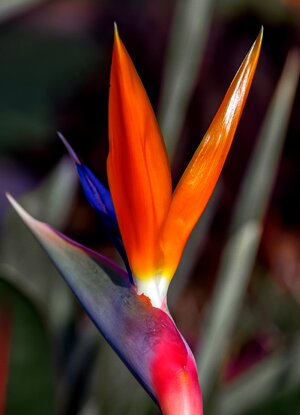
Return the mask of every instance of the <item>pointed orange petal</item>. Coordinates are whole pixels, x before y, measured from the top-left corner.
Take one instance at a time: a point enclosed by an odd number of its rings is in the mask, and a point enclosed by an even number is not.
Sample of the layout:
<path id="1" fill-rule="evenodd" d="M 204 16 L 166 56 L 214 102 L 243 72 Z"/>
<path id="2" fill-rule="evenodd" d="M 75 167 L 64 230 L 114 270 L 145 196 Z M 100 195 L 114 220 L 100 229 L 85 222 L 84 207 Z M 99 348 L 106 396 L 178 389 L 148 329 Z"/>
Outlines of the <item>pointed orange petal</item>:
<path id="1" fill-rule="evenodd" d="M 187 239 L 194 226 L 206 205 L 216 184 L 229 150 L 248 95 L 257 64 L 261 46 L 263 33 L 263 28 L 258 37 L 242 63 L 225 96 L 210 126 L 183 175 L 175 190 L 163 233 L 163 246 L 167 271 L 171 277 L 176 269 Z"/>
<path id="2" fill-rule="evenodd" d="M 142 278 L 159 271 L 162 256 L 158 242 L 158 233 L 168 211 L 171 199 L 171 181 L 168 160 L 159 128 L 151 105 L 140 79 L 128 54 L 116 31 L 115 36 L 111 71 L 109 105 L 109 139 L 108 174 L 109 184 L 120 229 L 131 267 L 135 275 Z"/>

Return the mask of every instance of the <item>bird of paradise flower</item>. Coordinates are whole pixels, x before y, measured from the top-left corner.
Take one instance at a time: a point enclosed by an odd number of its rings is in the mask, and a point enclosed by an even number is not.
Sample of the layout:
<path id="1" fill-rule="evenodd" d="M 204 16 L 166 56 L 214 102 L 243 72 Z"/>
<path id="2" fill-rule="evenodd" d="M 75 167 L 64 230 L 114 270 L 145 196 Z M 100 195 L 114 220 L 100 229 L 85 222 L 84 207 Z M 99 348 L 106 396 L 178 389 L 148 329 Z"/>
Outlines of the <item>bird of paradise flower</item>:
<path id="1" fill-rule="evenodd" d="M 71 240 L 46 224 L 33 218 L 8 194 L 9 201 L 42 245 L 99 330 L 158 405 L 164 415 L 199 415 L 203 413 L 202 400 L 195 360 L 188 345 L 178 330 L 168 310 L 166 297 L 169 284 L 175 272 L 188 237 L 203 210 L 216 184 L 230 147 L 254 76 L 262 41 L 262 30 L 244 60 L 230 86 L 209 128 L 186 169 L 173 194 L 168 159 L 158 124 L 144 88 L 131 60 L 115 28 L 115 34 L 110 81 L 109 112 L 109 151 L 107 168 L 110 191 L 103 186 L 88 168 L 80 160 L 64 137 L 60 136 L 74 160 L 84 190 L 88 200 L 97 211 L 108 235 L 123 259 L 126 271 L 103 256 Z"/>

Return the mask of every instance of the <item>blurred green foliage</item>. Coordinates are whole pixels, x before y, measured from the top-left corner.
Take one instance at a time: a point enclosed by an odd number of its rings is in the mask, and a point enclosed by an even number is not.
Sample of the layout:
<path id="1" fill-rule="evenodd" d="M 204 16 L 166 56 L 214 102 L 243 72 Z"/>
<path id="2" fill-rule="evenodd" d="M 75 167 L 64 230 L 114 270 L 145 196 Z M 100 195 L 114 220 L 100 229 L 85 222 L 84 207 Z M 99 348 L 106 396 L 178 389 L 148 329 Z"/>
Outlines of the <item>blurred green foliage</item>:
<path id="1" fill-rule="evenodd" d="M 31 29 L 19 25 L 0 29 L 0 54 L 2 61 L 0 68 L 0 116 L 1 134 L 0 151 L 27 148 L 39 144 L 55 134 L 56 116 L 54 109 L 60 98 L 69 94 L 80 84 L 93 64 L 100 58 L 98 49 L 90 37 L 76 37 L 57 33 L 47 30 Z"/>
<path id="2" fill-rule="evenodd" d="M 11 345 L 9 365 L 9 375 L 7 387 L 6 415 L 15 415 L 27 413 L 34 415 L 39 415 L 42 413 L 46 415 L 52 415 L 54 412 L 54 360 L 51 348 L 51 342 L 44 323 L 38 311 L 30 299 L 25 296 L 17 289 L 0 277 L 0 302 L 5 305 L 11 311 L 12 317 L 12 330 Z"/>
<path id="3" fill-rule="evenodd" d="M 0 133 L 0 152 L 10 157 L 43 148 L 54 138 L 60 100 L 67 100 L 86 83 L 95 67 L 100 68 L 99 62 L 111 60 L 97 36 L 107 40 L 106 26 L 112 31 L 112 23 L 115 19 L 134 50 L 140 39 L 148 41 L 147 47 L 154 49 L 157 45 L 151 22 L 159 22 L 158 27 L 170 35 L 166 46 L 160 117 L 171 154 L 177 146 L 179 137 L 183 137 L 181 154 L 190 148 L 186 145 L 194 125 L 185 126 L 201 68 L 206 78 L 197 95 L 204 96 L 206 87 L 221 83 L 219 79 L 209 85 L 205 64 L 211 59 L 214 65 L 222 67 L 218 73 L 236 70 L 237 58 L 212 49 L 219 25 L 219 38 L 227 37 L 220 19 L 225 19 L 244 54 L 245 42 L 232 22 L 243 18 L 241 25 L 258 31 L 253 22 L 270 26 L 271 34 L 279 33 L 275 40 L 268 39 L 267 48 L 280 51 L 280 46 L 295 43 L 292 33 L 298 33 L 299 9 L 291 7 L 285 1 L 229 0 L 218 2 L 189 0 L 173 2 L 102 1 L 98 3 L 91 0 L 41 2 L 25 1 L 0 4 Z M 242 202 L 235 216 L 229 239 L 222 249 L 225 259 L 216 288 L 210 277 L 210 286 L 195 290 L 193 308 L 182 294 L 188 292 L 190 279 L 196 269 L 197 287 L 203 283 L 203 269 L 197 264 L 205 242 L 209 243 L 209 233 L 213 230 L 221 198 L 228 198 L 228 190 L 223 182 L 214 202 L 197 226 L 203 234 L 194 233 L 178 273 L 178 286 L 175 275 L 173 308 L 182 300 L 184 310 L 194 309 L 196 317 L 184 314 L 182 319 L 188 327 L 190 320 L 197 320 L 196 332 L 191 334 L 195 350 L 207 340 L 207 355 L 200 354 L 199 360 L 209 358 L 213 365 L 207 365 L 213 384 L 211 401 L 207 400 L 205 383 L 210 381 L 202 371 L 205 400 L 205 414 L 232 415 L 294 415 L 300 413 L 300 378 L 299 303 L 286 288 L 278 285 L 267 266 L 254 266 L 266 208 L 269 203 L 296 87 L 297 68 L 286 77 L 285 85 L 262 130 L 252 167 L 247 169 Z M 13 331 L 6 415 L 31 414 L 85 415 L 114 414 L 156 414 L 156 409 L 144 392 L 74 305 L 67 288 L 25 227 L 9 212 L 3 221 L 0 249 L 0 302 L 10 306 L 13 314 Z M 79 200 L 76 194 L 76 174 L 71 164 L 65 160 L 56 165 L 36 191 L 25 196 L 21 203 L 35 216 L 60 229 L 73 228 L 87 221 L 85 211 L 71 220 Z M 257 119 L 263 118 L 264 93 L 268 93 L 268 81 L 276 78 L 283 65 L 283 51 L 270 63 L 263 45 L 262 60 L 256 76 L 260 82 L 253 111 L 259 113 Z M 86 20 L 85 10 L 92 10 L 87 27 L 74 33 L 64 30 L 64 25 L 44 27 L 30 22 L 30 16 L 40 12 L 44 19 L 49 6 L 57 7 L 57 17 L 64 7 L 69 11 L 80 10 L 69 17 L 68 13 L 62 14 L 63 19 Z M 262 333 L 272 340 L 262 355 L 256 356 L 245 366 L 239 364 L 245 346 Z M 214 89 L 212 100 L 195 109 L 196 117 L 201 118 L 220 97 Z M 213 305 L 210 312 L 215 313 L 217 324 L 204 324 L 209 304 Z M 231 363 L 239 369 L 232 379 L 224 379 Z M 218 253 L 214 249 L 213 262 L 218 263 Z M 199 307 L 201 296 L 205 298 L 205 306 Z M 295 31 L 281 32 L 282 27 L 291 28 Z M 181 164 L 173 158 L 174 170 Z M 198 341 L 199 332 L 204 333 L 205 339 Z M 249 124 L 250 136 L 256 127 Z M 210 287 L 216 300 L 211 301 Z M 155 72 L 154 61 L 149 73 Z M 201 132 L 194 130 L 198 140 Z M 272 72 L 274 61 L 278 67 Z M 238 165 L 236 158 L 231 164 Z"/>

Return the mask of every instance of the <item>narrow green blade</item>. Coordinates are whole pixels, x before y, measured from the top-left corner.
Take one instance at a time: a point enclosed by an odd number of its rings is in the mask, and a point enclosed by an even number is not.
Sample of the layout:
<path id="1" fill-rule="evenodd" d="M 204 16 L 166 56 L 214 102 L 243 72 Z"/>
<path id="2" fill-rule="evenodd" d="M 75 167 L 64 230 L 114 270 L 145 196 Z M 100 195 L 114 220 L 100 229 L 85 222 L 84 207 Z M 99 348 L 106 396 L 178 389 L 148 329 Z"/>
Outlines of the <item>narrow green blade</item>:
<path id="1" fill-rule="evenodd" d="M 9 354 L 7 388 L 6 388 L 5 411 L 3 414 L 10 415 L 21 415 L 25 414 L 36 415 L 54 415 L 54 379 L 52 355 L 47 332 L 43 321 L 37 309 L 32 303 L 30 299 L 22 293 L 14 286 L 3 279 L 0 274 L 0 310 L 4 307 L 10 312 L 11 328 L 11 332 L 9 344 L 10 349 Z M 0 344 L 5 340 L 1 336 L 6 333 L 0 332 Z"/>
<path id="2" fill-rule="evenodd" d="M 215 384 L 222 361 L 228 349 L 232 334 L 254 263 L 260 239 L 263 219 L 272 188 L 285 135 L 299 77 L 299 57 L 295 54 L 290 54 L 287 61 L 264 122 L 255 151 L 250 163 L 238 200 L 231 228 L 232 232 L 224 250 L 218 275 L 216 288 L 211 305 L 210 314 L 204 331 L 202 335 L 203 343 L 198 355 L 198 362 L 201 384 L 204 396 L 209 396 Z"/>
<path id="3" fill-rule="evenodd" d="M 270 397 L 282 398 L 297 388 L 299 398 L 300 372 L 300 339 L 299 336 L 292 343 L 276 354 L 265 359 L 244 375 L 240 376 L 237 380 L 222 388 L 217 400 L 217 413 L 220 415 L 241 415 L 259 406 L 262 402 L 266 402 Z M 279 411 L 265 412 L 263 413 L 296 413 L 288 411 L 286 406 L 286 412 Z"/>
<path id="4" fill-rule="evenodd" d="M 191 96 L 194 89 L 205 43 L 209 26 L 211 21 L 212 11 L 214 2 L 210 0 L 177 0 L 170 37 L 169 45 L 167 53 L 165 70 L 163 78 L 163 88 L 161 96 L 161 101 L 159 113 L 159 120 L 170 159 L 172 161 L 182 129 Z"/>
<path id="5" fill-rule="evenodd" d="M 43 310 L 54 328 L 61 327 L 68 317 L 71 309 L 71 303 L 69 291 L 63 282 L 55 277 L 55 271 L 45 256 L 40 254 L 40 248 L 36 242 L 20 221 L 16 221 L 15 214 L 9 210 L 4 220 L 0 245 L 0 264 L 4 276 L 21 290 L 35 300 Z M 67 157 L 62 159 L 36 189 L 22 197 L 22 204 L 36 216 L 43 216 L 45 220 L 55 227 L 62 228 L 65 224 L 72 208 L 78 180 L 72 163 Z"/>

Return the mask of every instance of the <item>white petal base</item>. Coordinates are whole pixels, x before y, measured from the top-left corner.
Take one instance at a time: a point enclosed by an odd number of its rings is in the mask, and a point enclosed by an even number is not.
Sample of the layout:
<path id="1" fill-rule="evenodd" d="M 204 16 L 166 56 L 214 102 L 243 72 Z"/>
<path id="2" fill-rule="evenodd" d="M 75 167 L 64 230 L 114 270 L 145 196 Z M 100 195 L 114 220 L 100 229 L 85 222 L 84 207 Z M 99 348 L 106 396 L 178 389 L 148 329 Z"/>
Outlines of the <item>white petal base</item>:
<path id="1" fill-rule="evenodd" d="M 165 312 L 167 309 L 166 296 L 168 288 L 170 283 L 170 279 L 162 275 L 159 274 L 152 277 L 145 279 L 141 279 L 135 280 L 137 288 L 137 293 L 146 295 L 150 300 L 153 307 L 161 308 Z"/>

